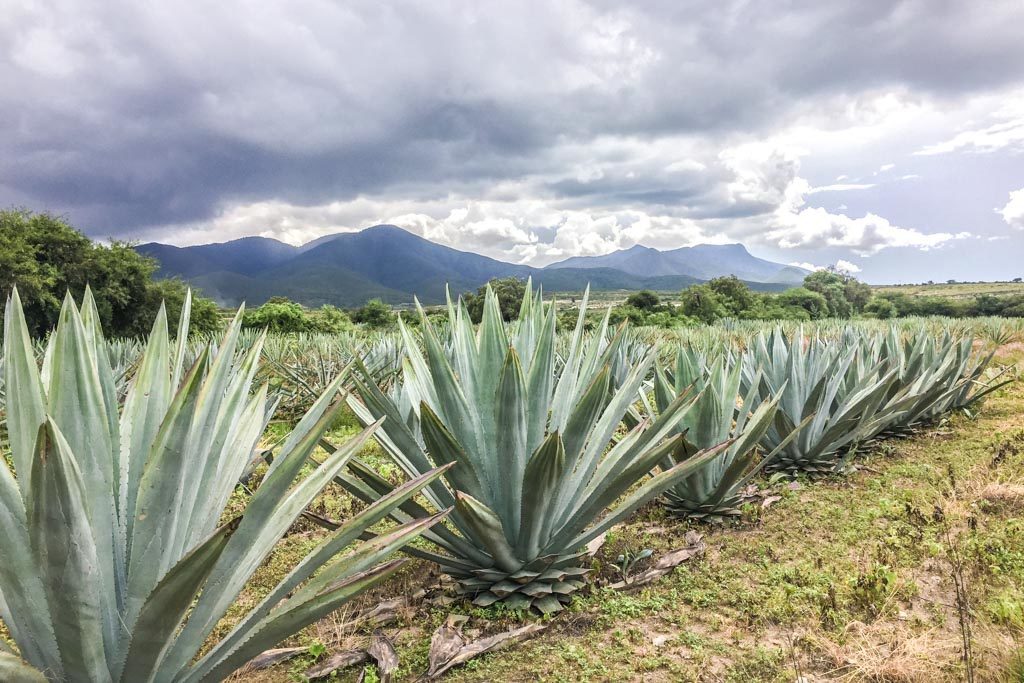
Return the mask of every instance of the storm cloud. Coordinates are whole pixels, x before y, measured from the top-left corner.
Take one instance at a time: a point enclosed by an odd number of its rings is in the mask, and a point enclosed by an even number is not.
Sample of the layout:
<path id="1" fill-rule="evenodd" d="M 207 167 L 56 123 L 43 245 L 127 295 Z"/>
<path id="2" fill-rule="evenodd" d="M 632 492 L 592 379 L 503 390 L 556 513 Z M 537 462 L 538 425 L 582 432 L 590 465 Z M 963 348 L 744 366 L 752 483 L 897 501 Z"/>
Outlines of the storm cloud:
<path id="1" fill-rule="evenodd" d="M 1024 122 L 1024 5 L 1017 1 L 791 2 L 410 2 L 166 3 L 0 0 L 0 203 L 62 213 L 93 236 L 196 244 L 260 233 L 297 243 L 329 233 L 390 221 L 439 241 L 505 259 L 541 265 L 569 255 L 602 253 L 640 243 L 658 247 L 740 240 L 766 256 L 811 263 L 846 261 L 872 279 L 907 279 L 937 267 L 950 277 L 971 275 L 950 250 L 986 259 L 994 236 L 1021 242 L 1019 210 Z M 1014 265 L 995 257 L 984 272 L 1009 276 Z"/>

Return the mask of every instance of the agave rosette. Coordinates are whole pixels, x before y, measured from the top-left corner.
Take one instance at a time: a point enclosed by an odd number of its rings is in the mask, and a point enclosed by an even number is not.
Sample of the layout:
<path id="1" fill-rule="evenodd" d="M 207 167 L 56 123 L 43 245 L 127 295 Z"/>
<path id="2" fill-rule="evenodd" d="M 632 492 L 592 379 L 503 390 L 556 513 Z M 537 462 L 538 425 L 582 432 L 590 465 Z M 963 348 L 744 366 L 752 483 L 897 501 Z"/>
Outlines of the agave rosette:
<path id="1" fill-rule="evenodd" d="M 220 640 L 207 642 L 251 576 L 302 511 L 372 435 L 374 424 L 295 483 L 322 434 L 344 404 L 337 399 L 340 378 L 319 398 L 288 437 L 240 516 L 223 522 L 225 508 L 269 420 L 266 386 L 252 391 L 262 340 L 236 355 L 240 314 L 216 349 L 204 348 L 190 369 L 185 366 L 189 307 L 187 300 L 175 343 L 171 342 L 162 308 L 121 405 L 92 295 L 87 291 L 80 311 L 68 296 L 39 368 L 30 343 L 17 290 L 6 307 L 4 370 L 12 469 L 0 457 L 0 534 L 5 542 L 0 571 L 0 615 L 19 651 L 0 653 L 0 671 L 25 676 L 22 659 L 53 681 L 185 682 L 221 680 L 258 653 L 318 619 L 393 572 L 401 561 L 382 562 L 388 555 L 438 521 L 441 514 L 412 521 L 343 555 L 338 554 L 441 473 L 433 470 L 394 491 L 327 536 L 265 597 Z"/>
<path id="2" fill-rule="evenodd" d="M 778 327 L 769 335 L 760 334 L 744 357 L 743 382 L 746 393 L 758 387 L 758 395 L 763 400 L 773 395 L 779 398 L 775 419 L 761 441 L 769 451 L 779 451 L 768 468 L 812 475 L 822 475 L 840 472 L 845 469 L 859 444 L 875 436 L 898 416 L 902 405 L 885 403 L 887 392 L 895 384 L 895 369 L 887 369 L 881 362 L 867 363 L 854 342 L 827 342 L 798 333 L 790 339 Z"/>
<path id="3" fill-rule="evenodd" d="M 613 386 L 613 366 L 623 336 L 606 337 L 607 316 L 592 336 L 584 333 L 586 295 L 564 356 L 556 360 L 555 310 L 528 284 L 518 321 L 506 328 L 493 292 L 486 292 L 482 324 L 474 332 L 463 304 L 448 304 L 451 345 L 446 348 L 422 310 L 423 351 L 403 325 L 407 353 L 402 382 L 385 394 L 362 368 L 352 374 L 358 397 L 349 402 L 362 421 L 369 424 L 385 418 L 376 438 L 409 477 L 450 462 L 457 465 L 423 491 L 431 507 L 441 509 L 453 506 L 448 528 L 439 526 L 424 535 L 441 552 L 413 549 L 406 551 L 437 562 L 479 606 L 501 602 L 513 608 L 533 607 L 545 612 L 558 611 L 583 584 L 588 563 L 581 552 L 587 543 L 714 457 L 724 445 L 704 451 L 666 471 L 647 478 L 657 463 L 680 447 L 681 437 L 669 438 L 677 422 L 695 402 L 682 396 L 655 419 L 624 432 L 623 420 L 654 360 L 650 353 L 639 361 L 619 386 Z M 341 478 L 362 499 L 371 501 L 390 490 L 389 484 L 365 467 Z M 407 503 L 402 514 L 425 514 L 425 509 Z"/>
<path id="4" fill-rule="evenodd" d="M 695 404 L 678 422 L 676 430 L 684 439 L 684 451 L 666 458 L 665 467 L 672 467 L 693 453 L 730 440 L 730 445 L 702 467 L 667 490 L 664 497 L 668 509 L 673 515 L 710 522 L 720 522 L 740 516 L 746 486 L 802 428 L 800 424 L 773 451 L 759 458 L 759 445 L 774 420 L 778 407 L 779 397 L 763 401 L 759 395 L 759 382 L 754 381 L 745 395 L 741 395 L 742 363 L 732 354 L 717 355 L 712 361 L 690 347 L 679 347 L 673 368 L 663 368 L 657 363 L 653 385 L 654 400 L 659 411 L 666 411 L 678 397 L 688 391 L 696 394 Z M 783 383 L 779 393 L 786 391 Z"/>

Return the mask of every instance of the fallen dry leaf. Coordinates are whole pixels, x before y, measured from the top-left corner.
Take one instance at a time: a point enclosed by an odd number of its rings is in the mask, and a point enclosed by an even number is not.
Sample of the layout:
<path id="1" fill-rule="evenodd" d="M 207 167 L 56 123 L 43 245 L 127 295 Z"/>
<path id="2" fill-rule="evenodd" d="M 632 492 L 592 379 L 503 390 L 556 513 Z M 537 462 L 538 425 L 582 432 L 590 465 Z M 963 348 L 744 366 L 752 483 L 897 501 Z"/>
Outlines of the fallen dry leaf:
<path id="1" fill-rule="evenodd" d="M 432 637 L 428 657 L 429 668 L 427 674 L 427 678 L 436 676 L 443 666 L 453 659 L 467 643 L 466 638 L 460 633 L 461 623 L 457 625 L 452 623 L 452 616 L 458 615 L 449 615 L 448 621 L 436 630 Z"/>
<path id="2" fill-rule="evenodd" d="M 482 654 L 504 648 L 511 644 L 521 642 L 533 637 L 548 628 L 549 624 L 539 623 L 532 623 L 520 628 L 490 636 L 464 645 L 449 659 L 435 669 L 435 660 L 431 657 L 431 668 L 426 675 L 427 679 L 436 677 L 456 666 L 462 664 Z M 438 629 L 438 631 L 450 628 L 445 625 Z"/>
<path id="3" fill-rule="evenodd" d="M 341 651 L 332 655 L 323 661 L 306 670 L 303 674 L 311 680 L 328 676 L 334 671 L 346 668 L 367 662 L 370 657 L 367 650 L 347 650 Z"/>
<path id="4" fill-rule="evenodd" d="M 376 661 L 378 670 L 382 683 L 389 683 L 392 674 L 399 664 L 399 658 L 391 641 L 378 628 L 374 633 L 371 643 L 367 651 L 370 656 Z"/>
<path id="5" fill-rule="evenodd" d="M 687 532 L 685 539 L 687 546 L 665 554 L 656 560 L 650 568 L 632 577 L 627 581 L 621 581 L 612 584 L 608 587 L 618 590 L 631 589 L 645 585 L 667 574 L 678 565 L 692 558 L 702 555 L 706 548 L 701 535 L 691 530 Z"/>
<path id="6" fill-rule="evenodd" d="M 283 648 L 267 650 L 251 660 L 246 666 L 246 670 L 262 670 L 283 662 L 308 651 L 309 647 L 295 647 L 291 648 Z"/>

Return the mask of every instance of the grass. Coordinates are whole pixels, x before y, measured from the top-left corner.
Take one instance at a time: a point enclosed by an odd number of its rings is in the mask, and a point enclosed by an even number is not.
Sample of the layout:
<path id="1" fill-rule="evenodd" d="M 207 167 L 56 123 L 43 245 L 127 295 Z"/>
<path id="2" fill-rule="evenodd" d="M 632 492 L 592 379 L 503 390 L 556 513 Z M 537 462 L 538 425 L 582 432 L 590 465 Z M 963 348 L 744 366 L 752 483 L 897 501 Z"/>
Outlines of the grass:
<path id="1" fill-rule="evenodd" d="M 683 681 L 792 681 L 797 678 L 902 681 L 965 681 L 961 614 L 970 628 L 971 665 L 978 681 L 1024 681 L 1024 384 L 1016 382 L 995 393 L 976 417 L 957 416 L 907 440 L 886 442 L 867 456 L 854 474 L 814 483 L 778 484 L 782 499 L 768 510 L 747 509 L 741 524 L 725 529 L 704 530 L 707 553 L 640 591 L 627 593 L 596 587 L 585 592 L 535 640 L 475 660 L 445 677 L 451 681 L 561 681 L 594 680 Z M 383 628 L 395 641 L 401 662 L 397 680 L 414 680 L 426 669 L 431 632 L 452 612 L 468 615 L 467 632 L 478 635 L 508 629 L 533 618 L 523 614 L 482 610 L 457 602 L 446 606 L 424 603 L 407 609 Z M 654 549 L 655 555 L 682 545 L 687 526 L 669 520 L 658 505 L 652 503 L 610 534 L 594 565 L 597 583 L 617 580 L 614 558 L 626 550 Z M 293 643 L 322 645 L 326 652 L 367 645 L 368 629 L 354 632 L 345 626 L 346 615 L 336 615 L 306 630 Z M 425 563 L 411 562 L 399 576 L 351 608 L 437 585 L 437 574 Z M 285 542 L 280 566 L 273 559 L 256 577 L 253 592 L 319 531 L 304 526 Z M 311 656 L 256 674 L 245 674 L 245 681 L 298 681 Z M 1024 354 L 1013 344 L 997 360 L 1021 366 Z M 958 560 L 965 595 L 959 601 L 953 583 Z M 328 494 L 323 506 L 342 515 L 346 507 Z M 356 680 L 359 670 L 340 671 L 336 680 Z M 372 448 L 365 457 L 380 462 L 381 454 Z"/>

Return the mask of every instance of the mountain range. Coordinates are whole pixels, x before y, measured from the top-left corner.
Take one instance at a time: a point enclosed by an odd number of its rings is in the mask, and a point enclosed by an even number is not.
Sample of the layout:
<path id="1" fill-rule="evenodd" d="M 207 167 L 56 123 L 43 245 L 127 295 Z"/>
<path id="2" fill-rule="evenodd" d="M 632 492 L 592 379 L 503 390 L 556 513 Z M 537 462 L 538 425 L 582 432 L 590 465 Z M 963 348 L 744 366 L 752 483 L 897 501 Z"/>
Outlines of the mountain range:
<path id="1" fill-rule="evenodd" d="M 755 289 L 775 291 L 798 285 L 808 271 L 756 258 L 741 245 L 701 245 L 668 251 L 639 246 L 602 256 L 572 258 L 541 268 L 514 264 L 440 245 L 392 225 L 379 225 L 359 231 L 326 236 L 299 247 L 268 238 L 248 237 L 228 242 L 184 247 L 155 243 L 140 244 L 136 250 L 159 261 L 158 277 L 181 277 L 223 305 L 233 307 L 244 301 L 255 306 L 274 296 L 283 296 L 311 307 L 329 304 L 346 307 L 358 306 L 375 297 L 393 304 L 410 303 L 414 296 L 428 304 L 444 302 L 446 283 L 455 294 L 474 289 L 495 277 L 529 277 L 548 291 L 580 291 L 589 283 L 594 290 L 676 290 L 721 275 L 735 274 Z"/>

